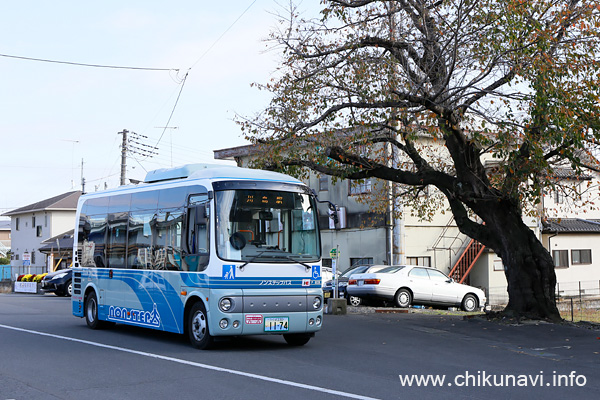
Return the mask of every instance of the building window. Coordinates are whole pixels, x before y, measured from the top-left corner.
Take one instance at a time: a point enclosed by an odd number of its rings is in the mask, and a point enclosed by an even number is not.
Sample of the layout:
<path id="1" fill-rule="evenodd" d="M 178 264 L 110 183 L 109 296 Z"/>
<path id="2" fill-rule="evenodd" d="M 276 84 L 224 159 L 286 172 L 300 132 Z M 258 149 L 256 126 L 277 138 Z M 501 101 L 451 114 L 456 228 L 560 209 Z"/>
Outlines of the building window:
<path id="1" fill-rule="evenodd" d="M 350 258 L 350 262 L 351 268 L 358 267 L 356 266 L 371 265 L 373 264 L 373 258 L 371 257 L 363 257 L 361 258 Z"/>
<path id="2" fill-rule="evenodd" d="M 371 178 L 367 178 L 360 180 L 349 180 L 349 195 L 357 195 L 370 193 L 372 184 Z"/>
<path id="3" fill-rule="evenodd" d="M 35 228 L 36 226 L 36 217 L 34 216 L 32 216 L 32 228 Z"/>
<path id="4" fill-rule="evenodd" d="M 15 220 L 15 228 L 18 232 L 20 223 L 20 219 L 18 216 Z"/>
<path id="5" fill-rule="evenodd" d="M 573 265 L 578 264 L 590 264 L 592 263 L 591 254 L 591 249 L 585 249 L 581 250 L 579 249 L 577 250 L 571 250 L 571 261 Z"/>
<path id="6" fill-rule="evenodd" d="M 332 259 L 330 258 L 323 258 L 322 261 L 322 267 L 331 268 L 332 268 Z"/>
<path id="7" fill-rule="evenodd" d="M 562 204 L 564 201 L 564 196 L 563 192 L 559 189 L 556 189 L 554 192 L 554 202 L 557 204 Z"/>
<path id="8" fill-rule="evenodd" d="M 319 191 L 328 191 L 328 186 L 329 180 L 327 176 L 323 177 L 319 177 Z"/>
<path id="9" fill-rule="evenodd" d="M 44 227 L 47 227 L 48 225 L 48 217 L 47 213 L 44 217 Z"/>
<path id="10" fill-rule="evenodd" d="M 37 237 L 41 237 L 42 235 L 42 226 L 40 225 L 36 227 L 36 235 Z"/>
<path id="11" fill-rule="evenodd" d="M 35 265 L 36 261 L 36 252 L 34 251 L 32 251 L 31 256 L 31 264 L 34 265 Z"/>
<path id="12" fill-rule="evenodd" d="M 504 271 L 505 269 L 503 263 L 501 259 L 495 259 L 493 262 L 493 270 L 496 271 Z"/>
<path id="13" fill-rule="evenodd" d="M 568 260 L 568 250 L 553 250 L 552 255 L 554 262 L 555 269 L 556 268 L 567 268 L 569 267 Z"/>
<path id="14" fill-rule="evenodd" d="M 427 256 L 423 256 L 425 257 L 407 257 L 407 264 L 409 265 L 413 265 L 429 267 L 431 266 L 431 257 Z"/>

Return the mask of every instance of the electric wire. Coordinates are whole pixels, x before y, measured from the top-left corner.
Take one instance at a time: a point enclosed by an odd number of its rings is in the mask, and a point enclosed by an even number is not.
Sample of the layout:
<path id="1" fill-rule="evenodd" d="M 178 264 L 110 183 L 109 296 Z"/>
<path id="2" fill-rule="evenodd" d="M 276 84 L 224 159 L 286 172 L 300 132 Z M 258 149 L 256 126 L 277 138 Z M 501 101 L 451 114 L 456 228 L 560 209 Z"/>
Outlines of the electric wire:
<path id="1" fill-rule="evenodd" d="M 192 65 L 188 70 L 182 80 L 181 87 L 174 106 L 168 120 L 158 141 L 156 147 L 160 143 L 175 111 L 184 86 L 189 73 L 215 46 L 231 29 L 246 13 L 256 2 L 258 0 L 253 0 L 252 2 L 229 26 L 211 45 Z"/>
<path id="2" fill-rule="evenodd" d="M 179 69 L 171 68 L 158 68 L 142 67 L 120 66 L 109 65 L 93 64 L 82 63 L 65 61 L 45 59 L 4 54 L 0 54 L 0 57 L 10 58 L 24 60 L 42 62 L 62 64 L 77 66 L 92 67 L 97 68 L 120 69 L 134 70 L 155 71 L 179 71 Z"/>

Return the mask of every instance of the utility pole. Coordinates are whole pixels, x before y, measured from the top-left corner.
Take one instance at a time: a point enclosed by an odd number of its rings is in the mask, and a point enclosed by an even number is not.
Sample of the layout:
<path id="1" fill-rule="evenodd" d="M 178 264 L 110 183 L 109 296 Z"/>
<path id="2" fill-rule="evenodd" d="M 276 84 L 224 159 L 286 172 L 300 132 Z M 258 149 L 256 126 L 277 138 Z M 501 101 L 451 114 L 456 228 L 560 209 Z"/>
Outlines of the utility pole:
<path id="1" fill-rule="evenodd" d="M 82 157 L 81 164 L 81 177 L 82 193 L 85 194 L 85 179 L 83 173 L 84 160 Z"/>
<path id="2" fill-rule="evenodd" d="M 125 129 L 122 130 L 124 131 L 117 133 L 122 135 L 123 136 L 122 140 L 121 153 L 121 166 L 120 181 L 120 185 L 125 185 L 126 183 L 126 169 L 127 141 L 127 137 L 128 131 Z"/>

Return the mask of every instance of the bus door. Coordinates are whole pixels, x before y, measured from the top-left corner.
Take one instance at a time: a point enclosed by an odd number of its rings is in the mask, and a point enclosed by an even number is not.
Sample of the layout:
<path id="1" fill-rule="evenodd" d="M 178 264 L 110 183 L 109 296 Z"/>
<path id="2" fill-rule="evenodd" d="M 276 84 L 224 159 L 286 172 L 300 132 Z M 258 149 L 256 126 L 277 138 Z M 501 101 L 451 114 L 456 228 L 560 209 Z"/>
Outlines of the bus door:
<path id="1" fill-rule="evenodd" d="M 104 302 L 107 307 L 123 307 L 125 292 L 127 285 L 125 282 L 127 272 L 126 267 L 127 234 L 128 222 L 128 213 L 124 212 L 112 213 L 108 215 L 108 227 L 106 247 L 106 262 L 102 289 L 104 289 Z M 114 310 L 111 316 L 114 317 Z"/>
<path id="2" fill-rule="evenodd" d="M 207 194 L 196 194 L 190 196 L 188 202 L 185 235 L 185 244 L 184 269 L 190 271 L 201 271 L 205 269 L 208 264 L 210 249 L 209 233 L 210 219 L 210 204 Z"/>

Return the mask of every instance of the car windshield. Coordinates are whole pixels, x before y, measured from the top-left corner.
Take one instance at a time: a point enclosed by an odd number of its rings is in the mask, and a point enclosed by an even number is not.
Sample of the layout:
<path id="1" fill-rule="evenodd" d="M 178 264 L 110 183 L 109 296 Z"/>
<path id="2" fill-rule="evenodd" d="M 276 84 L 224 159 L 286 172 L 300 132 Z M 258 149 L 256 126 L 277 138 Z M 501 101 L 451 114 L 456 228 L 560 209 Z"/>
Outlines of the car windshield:
<path id="1" fill-rule="evenodd" d="M 341 275 L 341 277 L 349 278 L 351 274 L 357 274 L 365 272 L 371 266 L 360 266 L 348 270 Z"/>
<path id="2" fill-rule="evenodd" d="M 320 257 L 320 248 L 316 207 L 312 198 L 306 194 L 301 193 L 265 190 L 224 190 L 216 192 L 217 222 L 217 251 L 220 258 L 226 260 L 253 262 L 301 263 L 318 261 Z"/>
<path id="3" fill-rule="evenodd" d="M 405 267 L 403 266 L 390 266 L 377 271 L 377 273 L 395 273 L 403 269 Z"/>

